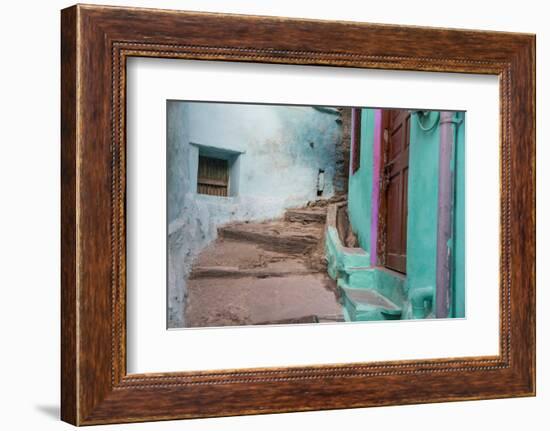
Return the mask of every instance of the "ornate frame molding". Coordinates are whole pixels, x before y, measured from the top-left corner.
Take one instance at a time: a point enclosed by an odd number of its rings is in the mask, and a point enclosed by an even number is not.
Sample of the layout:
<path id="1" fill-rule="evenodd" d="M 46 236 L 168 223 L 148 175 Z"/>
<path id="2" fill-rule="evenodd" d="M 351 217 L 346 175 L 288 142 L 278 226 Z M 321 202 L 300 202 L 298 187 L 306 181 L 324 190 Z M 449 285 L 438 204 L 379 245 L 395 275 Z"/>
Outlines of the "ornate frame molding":
<path id="1" fill-rule="evenodd" d="M 534 395 L 535 382 L 535 248 L 534 35 L 258 17 L 79 5 L 62 10 L 62 419 L 74 424 L 90 424 L 383 405 Z M 125 306 L 126 290 L 125 234 L 126 148 L 126 59 L 131 56 L 233 61 L 490 74 L 500 76 L 501 134 L 501 167 L 500 354 L 495 356 L 238 370 L 127 375 Z M 320 37 L 314 41 L 306 36 L 329 34 L 338 30 L 343 42 Z M 206 34 L 200 29 L 207 24 L 220 30 Z M 257 26 L 270 29 L 258 35 Z M 308 400 L 299 396 L 307 390 Z M 445 50 L 445 56 L 432 55 Z"/>

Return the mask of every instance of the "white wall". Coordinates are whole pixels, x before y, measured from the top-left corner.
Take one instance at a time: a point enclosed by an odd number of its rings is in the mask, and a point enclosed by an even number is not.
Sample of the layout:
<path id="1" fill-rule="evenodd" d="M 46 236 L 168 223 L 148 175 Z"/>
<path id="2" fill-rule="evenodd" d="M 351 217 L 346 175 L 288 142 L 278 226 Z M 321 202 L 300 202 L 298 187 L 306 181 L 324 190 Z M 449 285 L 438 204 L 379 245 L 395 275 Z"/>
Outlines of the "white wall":
<path id="1" fill-rule="evenodd" d="M 246 218 L 267 218 L 280 215 L 283 209 L 303 204 L 316 199 L 317 177 L 319 168 L 325 170 L 326 186 L 323 197 L 330 197 L 333 192 L 333 178 L 335 171 L 336 149 L 341 140 L 341 125 L 337 123 L 338 113 L 326 113 L 311 107 L 243 104 L 206 103 L 171 101 L 167 104 L 168 181 L 168 218 L 169 222 L 180 216 L 187 192 L 194 193 L 195 178 L 190 178 L 193 174 L 184 161 L 195 156 L 187 153 L 196 145 L 211 147 L 239 152 L 239 190 L 236 197 L 243 201 L 248 201 Z"/>
<path id="2" fill-rule="evenodd" d="M 0 365 L 3 371 L 0 392 L 3 407 L 0 426 L 8 430 L 29 429 L 52 430 L 73 428 L 57 420 L 59 392 L 59 68 L 59 9 L 72 4 L 66 1 L 5 2 L 0 18 L 3 56 L 0 81 L 2 132 L 0 166 L 2 205 L 0 229 L 0 276 L 3 295 L 0 307 L 3 348 Z M 538 270 L 538 398 L 532 398 L 304 413 L 100 427 L 95 429 L 132 430 L 253 430 L 306 429 L 329 430 L 366 427 L 417 430 L 458 430 L 481 429 L 516 430 L 525 428 L 544 429 L 550 421 L 550 355 L 550 318 L 541 311 L 550 307 L 546 286 L 550 283 L 548 268 L 541 264 Z M 550 117 L 549 93 L 550 71 L 548 60 L 550 49 L 550 30 L 547 23 L 548 15 L 544 2 L 533 0 L 519 2 L 466 0 L 446 6 L 440 1 L 415 2 L 395 0 L 390 8 L 385 2 L 359 2 L 352 0 L 321 2 L 286 0 L 249 1 L 243 0 L 190 0 L 186 1 L 152 0 L 111 1 L 101 0 L 102 4 L 113 4 L 331 19 L 341 19 L 388 23 L 473 28 L 537 33 L 537 117 L 542 119 Z M 548 121 L 539 121 L 537 126 L 539 169 L 538 221 L 550 218 L 550 197 L 546 191 L 550 182 L 550 172 L 539 168 L 550 161 L 550 149 L 542 144 L 550 141 Z M 545 246 L 550 240 L 550 230 L 545 223 L 539 223 L 538 243 L 539 262 L 545 263 L 550 257 Z"/>
<path id="3" fill-rule="evenodd" d="M 168 327 L 185 327 L 183 311 L 187 280 L 194 259 L 202 249 L 216 239 L 218 227 L 230 222 L 266 220 L 281 217 L 286 209 L 300 207 L 317 198 L 317 186 L 319 169 L 325 171 L 325 186 L 322 197 L 327 198 L 334 194 L 333 179 L 336 168 L 336 153 L 341 144 L 342 128 L 338 111 L 328 112 L 304 106 L 289 106 L 169 101 L 167 105 L 167 155 L 168 271 Z M 238 193 L 225 197 L 196 194 L 197 170 L 199 151 L 197 145 L 240 153 L 237 160 L 238 168 L 230 174 L 238 188 Z"/>

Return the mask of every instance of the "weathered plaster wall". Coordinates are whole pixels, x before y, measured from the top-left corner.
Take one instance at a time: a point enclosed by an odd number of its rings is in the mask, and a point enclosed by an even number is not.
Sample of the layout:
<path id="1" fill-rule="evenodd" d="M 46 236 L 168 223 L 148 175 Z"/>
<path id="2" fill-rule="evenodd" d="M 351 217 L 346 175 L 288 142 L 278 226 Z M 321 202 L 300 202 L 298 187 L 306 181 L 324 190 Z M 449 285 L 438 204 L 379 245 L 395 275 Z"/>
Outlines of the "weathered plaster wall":
<path id="1" fill-rule="evenodd" d="M 361 118 L 361 148 L 359 169 L 353 175 L 350 171 L 348 197 L 348 213 L 353 230 L 357 237 L 360 246 L 370 254 L 371 242 L 371 216 L 373 165 L 373 150 L 375 115 L 375 109 L 362 109 Z"/>
<path id="2" fill-rule="evenodd" d="M 339 112 L 330 108 L 317 109 L 309 107 L 228 104 L 170 101 L 167 105 L 167 126 L 168 242 L 169 260 L 168 291 L 169 325 L 175 327 L 183 326 L 183 306 L 185 295 L 185 281 L 194 258 L 199 251 L 216 238 L 218 226 L 232 221 L 268 219 L 281 216 L 286 208 L 297 207 L 317 198 L 318 169 L 324 170 L 325 182 L 323 197 L 330 197 L 334 192 L 333 179 L 336 173 L 335 156 L 337 145 L 341 143 L 342 129 Z M 241 152 L 238 158 L 238 195 L 224 198 L 196 194 L 196 166 L 198 158 L 198 145 Z"/>

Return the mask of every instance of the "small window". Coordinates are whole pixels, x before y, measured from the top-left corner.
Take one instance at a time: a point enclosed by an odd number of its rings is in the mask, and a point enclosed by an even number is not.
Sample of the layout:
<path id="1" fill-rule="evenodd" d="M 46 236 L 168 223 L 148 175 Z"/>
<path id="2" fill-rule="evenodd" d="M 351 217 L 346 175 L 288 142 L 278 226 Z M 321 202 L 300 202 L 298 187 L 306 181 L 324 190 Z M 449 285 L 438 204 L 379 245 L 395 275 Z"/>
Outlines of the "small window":
<path id="1" fill-rule="evenodd" d="M 228 160 L 203 156 L 199 156 L 199 160 L 197 186 L 198 193 L 203 194 L 217 196 L 228 196 L 229 172 Z"/>
<path id="2" fill-rule="evenodd" d="M 352 108 L 352 126 L 351 124 L 352 131 L 351 141 L 352 161 L 352 174 L 356 172 L 359 169 L 360 165 L 361 139 L 361 108 Z"/>

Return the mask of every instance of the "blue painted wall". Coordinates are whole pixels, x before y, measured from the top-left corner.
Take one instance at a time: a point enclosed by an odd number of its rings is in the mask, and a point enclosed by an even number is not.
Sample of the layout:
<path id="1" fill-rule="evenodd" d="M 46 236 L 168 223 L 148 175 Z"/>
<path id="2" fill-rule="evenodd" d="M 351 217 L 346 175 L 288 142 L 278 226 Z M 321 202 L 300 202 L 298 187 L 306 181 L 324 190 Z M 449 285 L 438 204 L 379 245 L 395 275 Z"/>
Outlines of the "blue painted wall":
<path id="1" fill-rule="evenodd" d="M 262 220 L 281 216 L 287 208 L 301 206 L 317 198 L 317 185 L 319 168 L 325 171 L 324 198 L 334 194 L 334 184 L 336 152 L 342 137 L 342 125 L 336 121 L 340 115 L 333 109 L 318 110 L 311 107 L 233 104 L 168 101 L 167 106 L 167 198 L 169 273 L 168 277 L 169 301 L 169 324 L 176 327 L 183 326 L 183 302 L 186 292 L 186 279 L 195 256 L 217 236 L 217 228 L 224 223 L 245 220 Z M 237 186 L 239 192 L 227 198 L 196 194 L 196 183 L 198 156 L 201 147 L 238 152 L 238 186 L 231 185 L 233 192 Z"/>

